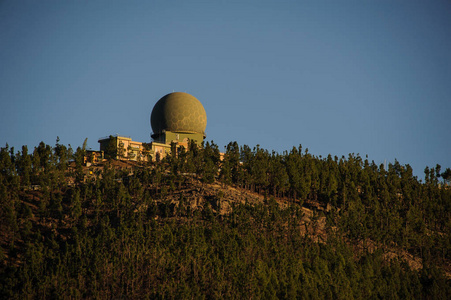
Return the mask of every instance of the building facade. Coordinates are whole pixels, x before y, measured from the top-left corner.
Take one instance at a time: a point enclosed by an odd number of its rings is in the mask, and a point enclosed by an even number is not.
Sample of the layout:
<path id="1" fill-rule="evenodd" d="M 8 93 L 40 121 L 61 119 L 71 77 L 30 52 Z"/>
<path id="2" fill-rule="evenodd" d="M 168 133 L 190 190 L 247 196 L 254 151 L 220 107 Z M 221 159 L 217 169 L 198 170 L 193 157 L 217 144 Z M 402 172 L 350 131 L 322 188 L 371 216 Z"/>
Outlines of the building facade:
<path id="1" fill-rule="evenodd" d="M 148 156 L 146 150 L 142 142 L 133 141 L 130 137 L 117 135 L 101 138 L 98 141 L 100 145 L 100 151 L 103 151 L 105 158 L 122 159 L 137 161 L 148 161 Z"/>

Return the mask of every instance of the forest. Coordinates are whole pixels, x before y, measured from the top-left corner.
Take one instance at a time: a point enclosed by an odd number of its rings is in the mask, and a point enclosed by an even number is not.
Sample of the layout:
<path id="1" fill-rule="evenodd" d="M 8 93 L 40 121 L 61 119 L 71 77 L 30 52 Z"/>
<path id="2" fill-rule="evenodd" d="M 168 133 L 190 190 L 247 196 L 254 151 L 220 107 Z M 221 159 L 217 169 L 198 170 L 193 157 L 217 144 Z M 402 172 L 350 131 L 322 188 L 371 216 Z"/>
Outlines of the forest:
<path id="1" fill-rule="evenodd" d="M 207 142 L 200 148 L 193 143 L 186 149 L 172 149 L 172 153 L 161 161 L 128 163 L 110 159 L 97 165 L 87 166 L 85 145 L 74 150 L 58 140 L 53 147 L 42 142 L 31 151 L 25 145 L 19 152 L 7 145 L 0 149 L 0 297 L 11 299 L 38 298 L 81 298 L 216 299 L 220 298 L 311 299 L 451 299 L 451 170 L 437 165 L 424 170 L 424 180 L 418 180 L 410 166 L 396 162 L 383 166 L 354 154 L 324 157 L 312 155 L 300 145 L 282 153 L 230 142 L 221 161 L 218 146 L 213 142 Z M 229 189 L 237 191 L 241 198 L 228 194 Z M 257 195 L 263 201 L 251 201 L 251 195 Z M 408 257 L 420 262 L 415 268 Z M 305 222 L 307 209 L 313 213 Z"/>

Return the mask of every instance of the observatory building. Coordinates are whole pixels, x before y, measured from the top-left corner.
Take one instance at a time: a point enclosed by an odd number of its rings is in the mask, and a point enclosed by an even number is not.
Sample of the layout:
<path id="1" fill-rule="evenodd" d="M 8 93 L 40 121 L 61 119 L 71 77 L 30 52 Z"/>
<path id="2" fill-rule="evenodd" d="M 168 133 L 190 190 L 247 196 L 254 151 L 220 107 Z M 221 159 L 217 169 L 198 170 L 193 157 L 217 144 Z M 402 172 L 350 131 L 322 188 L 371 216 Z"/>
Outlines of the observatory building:
<path id="1" fill-rule="evenodd" d="M 152 137 L 155 143 L 171 144 L 171 142 L 187 142 L 191 139 L 200 145 L 205 137 L 205 131 L 207 123 L 207 118 L 205 110 L 200 101 L 190 94 L 179 92 L 175 92 L 166 95 L 159 100 L 155 105 L 152 111 L 150 119 L 151 125 L 153 132 Z"/>
<path id="2" fill-rule="evenodd" d="M 191 140 L 200 146 L 206 136 L 205 131 L 207 123 L 207 118 L 205 110 L 200 101 L 193 96 L 189 94 L 181 92 L 173 92 L 162 97 L 155 105 L 151 113 L 150 120 L 153 133 L 151 136 L 153 140 L 149 148 L 152 160 L 159 160 L 168 154 L 171 150 L 171 144 L 175 144 L 177 148 L 182 147 L 188 148 L 188 142 Z"/>
<path id="3" fill-rule="evenodd" d="M 188 148 L 188 142 L 191 140 L 200 146 L 205 138 L 205 131 L 207 123 L 207 118 L 205 110 L 200 101 L 193 96 L 189 94 L 181 92 L 174 92 L 164 96 L 158 100 L 153 109 L 150 116 L 150 122 L 153 133 L 151 135 L 152 143 L 144 143 L 132 141 L 130 137 L 126 137 L 117 135 L 99 139 L 100 147 L 100 151 L 109 152 L 109 157 L 146 161 L 150 160 L 155 161 L 159 160 L 166 156 L 171 150 L 171 144 L 175 144 L 177 148 L 183 147 Z"/>

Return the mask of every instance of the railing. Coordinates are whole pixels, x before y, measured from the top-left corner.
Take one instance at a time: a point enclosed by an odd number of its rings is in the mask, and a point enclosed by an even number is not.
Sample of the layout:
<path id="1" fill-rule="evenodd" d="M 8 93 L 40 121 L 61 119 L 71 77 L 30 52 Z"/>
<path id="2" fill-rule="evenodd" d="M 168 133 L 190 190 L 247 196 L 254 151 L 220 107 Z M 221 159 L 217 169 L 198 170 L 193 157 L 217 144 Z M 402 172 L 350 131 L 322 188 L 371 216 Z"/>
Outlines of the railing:
<path id="1" fill-rule="evenodd" d="M 99 138 L 98 140 L 100 141 L 101 140 L 106 140 L 110 138 L 110 136 L 118 138 L 119 137 L 128 138 L 132 139 L 131 138 L 130 136 L 126 136 L 117 134 L 113 135 L 111 135 Z"/>

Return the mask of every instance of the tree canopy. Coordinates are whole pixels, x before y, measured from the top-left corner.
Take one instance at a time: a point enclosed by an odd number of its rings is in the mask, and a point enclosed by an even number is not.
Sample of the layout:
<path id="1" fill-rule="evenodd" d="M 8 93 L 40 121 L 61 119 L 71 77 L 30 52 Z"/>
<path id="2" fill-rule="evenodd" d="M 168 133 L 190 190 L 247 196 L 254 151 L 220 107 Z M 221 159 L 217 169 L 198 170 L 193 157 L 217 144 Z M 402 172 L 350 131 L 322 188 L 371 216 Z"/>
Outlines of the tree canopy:
<path id="1" fill-rule="evenodd" d="M 175 151 L 160 162 L 139 162 L 121 165 L 116 161 L 106 161 L 100 166 L 83 167 L 83 148 L 72 149 L 57 142 L 54 147 L 41 143 L 29 154 L 27 145 L 17 152 L 8 146 L 0 149 L 0 293 L 3 298 L 248 298 L 411 298 L 450 299 L 451 209 L 450 169 L 437 166 L 425 169 L 425 182 L 414 176 L 412 168 L 395 161 L 386 168 L 354 154 L 344 157 L 316 157 L 299 146 L 281 154 L 232 142 L 227 147 L 222 161 L 217 144 L 208 141 L 201 148 L 191 142 L 188 148 Z M 417 259 L 421 265 L 415 269 L 400 255 L 391 260 L 394 251 Z M 252 203 L 248 195 L 256 195 L 266 200 Z M 235 190 L 240 199 L 227 195 L 227 190 Z"/>

